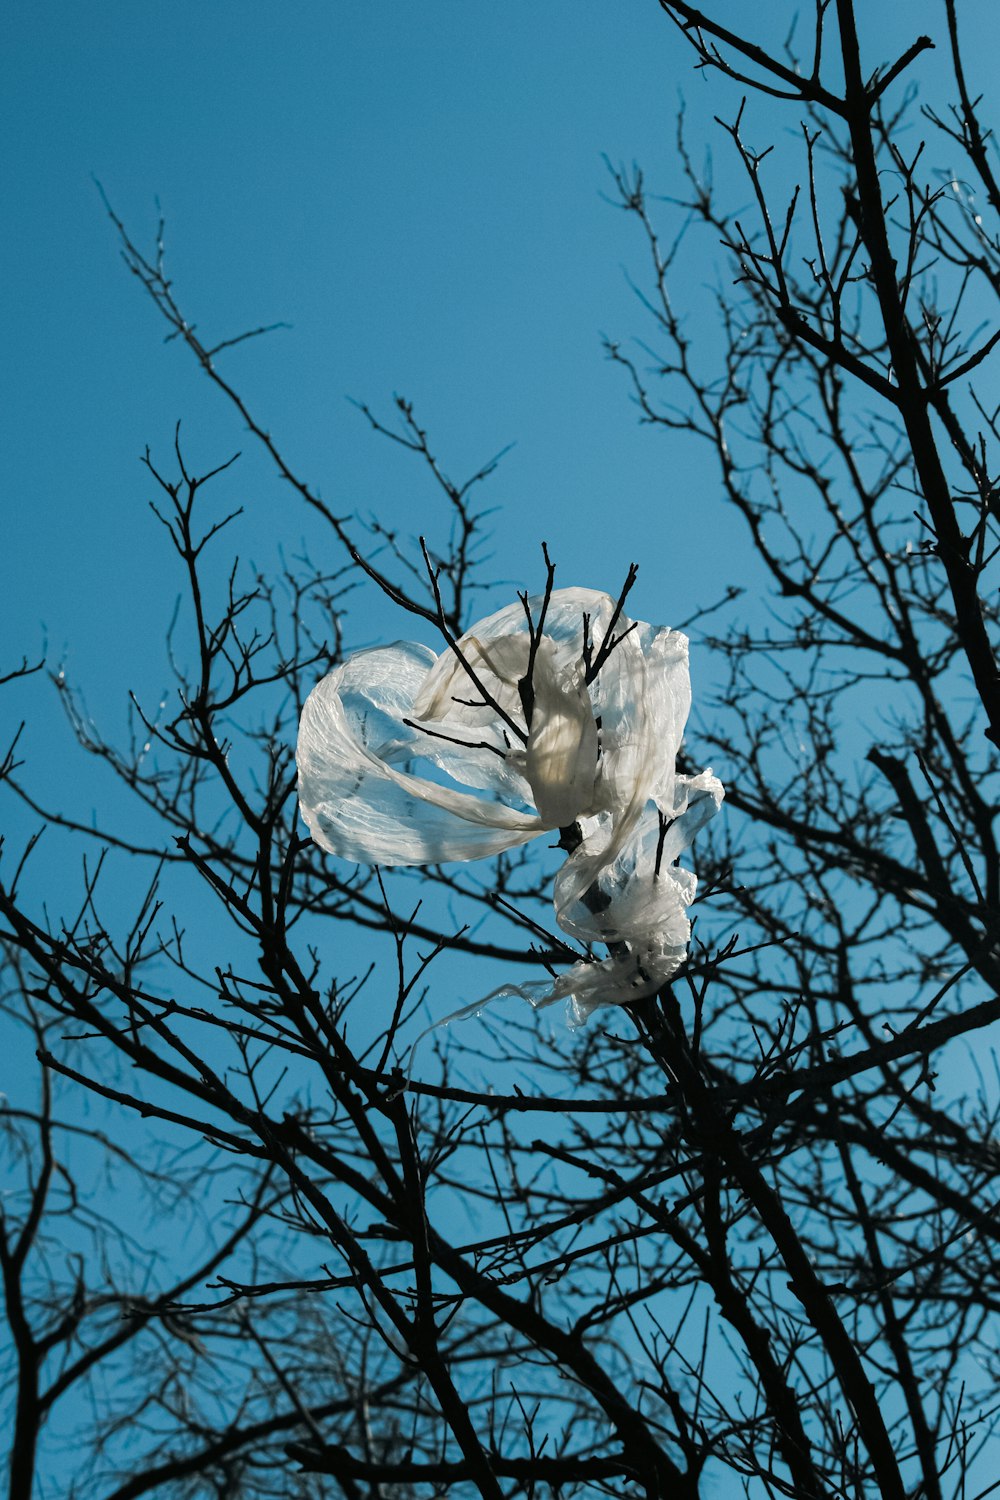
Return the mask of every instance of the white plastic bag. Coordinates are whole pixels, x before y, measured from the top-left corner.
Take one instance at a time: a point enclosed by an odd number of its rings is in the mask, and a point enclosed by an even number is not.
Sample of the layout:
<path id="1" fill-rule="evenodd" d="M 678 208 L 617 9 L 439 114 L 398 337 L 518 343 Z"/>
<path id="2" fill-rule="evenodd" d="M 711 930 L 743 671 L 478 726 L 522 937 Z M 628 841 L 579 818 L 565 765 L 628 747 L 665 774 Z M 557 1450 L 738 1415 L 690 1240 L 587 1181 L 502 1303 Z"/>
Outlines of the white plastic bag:
<path id="1" fill-rule="evenodd" d="M 300 810 L 317 844 L 344 859 L 365 863 L 418 865 L 489 857 L 552 829 L 578 825 L 582 840 L 555 877 L 556 921 L 571 937 L 609 945 L 609 958 L 577 964 L 551 984 L 508 987 L 541 1005 L 568 996 L 578 1021 L 596 1007 L 655 992 L 676 969 L 685 956 L 690 930 L 686 913 L 697 883 L 675 860 L 721 803 L 724 789 L 709 770 L 693 778 L 677 775 L 676 759 L 691 701 L 686 636 L 619 616 L 608 641 L 616 603 L 605 593 L 571 587 L 552 592 L 532 656 L 532 632 L 521 601 L 483 620 L 440 656 L 420 645 L 400 643 L 355 654 L 316 685 L 303 708 L 297 750 Z M 527 601 L 533 623 L 542 616 L 542 598 Z"/>

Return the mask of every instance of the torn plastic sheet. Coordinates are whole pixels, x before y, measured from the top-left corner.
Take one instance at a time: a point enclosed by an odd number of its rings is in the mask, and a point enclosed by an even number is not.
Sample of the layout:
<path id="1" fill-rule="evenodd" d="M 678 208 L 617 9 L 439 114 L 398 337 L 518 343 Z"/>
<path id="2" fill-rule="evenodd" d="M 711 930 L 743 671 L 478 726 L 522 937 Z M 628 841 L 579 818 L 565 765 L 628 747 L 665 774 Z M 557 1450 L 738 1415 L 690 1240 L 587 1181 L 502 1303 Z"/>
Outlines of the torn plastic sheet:
<path id="1" fill-rule="evenodd" d="M 410 642 L 358 652 L 317 684 L 303 708 L 297 749 L 300 811 L 316 843 L 351 862 L 418 865 L 491 857 L 549 830 L 577 825 L 581 841 L 556 875 L 554 895 L 557 924 L 573 938 L 609 945 L 607 959 L 582 960 L 551 982 L 504 986 L 497 993 L 519 993 L 536 1005 L 569 999 L 571 1018 L 580 1023 L 598 1005 L 619 1003 L 656 991 L 683 961 L 690 936 L 687 908 L 695 895 L 695 875 L 676 866 L 676 860 L 722 801 L 723 788 L 709 770 L 691 778 L 677 773 L 676 759 L 691 702 L 687 638 L 679 632 L 619 617 L 607 642 L 616 603 L 606 593 L 571 587 L 552 592 L 532 662 L 529 623 L 520 601 L 483 620 L 441 655 Z M 527 601 L 534 622 L 541 618 L 542 598 Z M 529 728 L 523 702 L 532 703 Z"/>

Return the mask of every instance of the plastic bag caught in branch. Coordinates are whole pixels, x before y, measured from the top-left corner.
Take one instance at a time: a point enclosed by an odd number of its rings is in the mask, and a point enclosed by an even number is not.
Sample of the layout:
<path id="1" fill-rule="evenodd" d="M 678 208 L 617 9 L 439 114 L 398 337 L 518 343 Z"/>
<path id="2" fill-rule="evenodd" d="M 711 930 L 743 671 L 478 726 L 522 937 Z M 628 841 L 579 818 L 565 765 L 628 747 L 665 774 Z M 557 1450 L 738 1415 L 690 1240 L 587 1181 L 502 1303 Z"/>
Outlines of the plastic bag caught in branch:
<path id="1" fill-rule="evenodd" d="M 691 778 L 677 774 L 676 759 L 690 705 L 687 637 L 619 615 L 609 594 L 569 587 L 504 609 L 480 622 L 441 655 L 408 642 L 357 653 L 317 684 L 303 708 L 297 750 L 300 810 L 314 840 L 329 852 L 363 864 L 416 865 L 489 857 L 552 829 L 578 829 L 578 843 L 555 878 L 556 917 L 563 930 L 584 942 L 608 944 L 608 959 L 578 963 L 548 986 L 509 987 L 539 1005 L 570 996 L 578 1020 L 602 1003 L 619 1003 L 657 990 L 683 960 L 690 932 L 686 911 L 694 895 L 695 877 L 674 862 L 722 801 L 722 786 L 709 770 Z"/>

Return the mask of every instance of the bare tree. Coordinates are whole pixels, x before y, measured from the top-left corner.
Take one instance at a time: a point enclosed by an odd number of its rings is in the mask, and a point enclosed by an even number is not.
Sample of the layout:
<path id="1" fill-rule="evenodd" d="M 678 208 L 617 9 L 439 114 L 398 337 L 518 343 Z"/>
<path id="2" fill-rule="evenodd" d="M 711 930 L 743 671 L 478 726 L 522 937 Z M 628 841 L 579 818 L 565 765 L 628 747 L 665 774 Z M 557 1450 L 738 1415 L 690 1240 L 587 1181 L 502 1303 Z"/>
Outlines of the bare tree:
<path id="1" fill-rule="evenodd" d="M 100 873 L 91 867 L 75 917 L 32 911 L 12 870 L 0 889 L 10 1015 L 39 1045 L 39 1105 L 4 1117 L 22 1164 L 23 1206 L 6 1214 L 1 1253 L 14 1356 L 12 1500 L 32 1496 L 38 1433 L 54 1404 L 107 1369 L 76 1482 L 79 1495 L 612 1496 L 973 1497 L 997 1490 L 997 1074 L 986 1029 L 999 1017 L 996 750 L 1000 737 L 996 588 L 996 408 L 986 395 L 1000 267 L 995 157 L 960 50 L 955 0 L 945 0 L 935 65 L 947 65 L 951 111 L 920 105 L 909 79 L 934 44 L 925 37 L 879 68 L 862 58 L 852 0 L 820 0 L 803 61 L 681 3 L 660 3 L 714 83 L 722 136 L 745 175 L 754 218 L 729 211 L 678 131 L 689 191 L 680 205 L 652 198 L 639 171 L 613 171 L 617 202 L 638 225 L 652 268 L 642 288 L 651 341 L 608 344 L 647 423 L 673 443 L 701 441 L 772 593 L 765 606 L 723 579 L 724 627 L 694 620 L 722 685 L 689 734 L 684 765 L 715 765 L 731 811 L 699 848 L 699 920 L 686 962 L 656 993 L 601 1010 L 573 1033 L 542 1012 L 498 1010 L 423 1038 L 425 991 L 438 1021 L 456 1009 L 449 976 L 495 959 L 538 978 L 582 958 L 550 916 L 551 854 L 392 873 L 332 860 L 301 833 L 292 750 L 309 688 L 343 654 L 348 590 L 377 587 L 450 650 L 475 615 L 484 519 L 476 499 L 496 460 L 454 482 L 409 403 L 369 424 L 412 454 L 440 495 L 444 523 L 418 550 L 378 522 L 366 533 L 326 505 L 224 372 L 229 337 L 208 344 L 178 301 L 159 244 L 148 257 L 112 214 L 128 269 L 340 551 L 334 572 L 302 562 L 275 581 L 212 565 L 213 545 L 240 523 L 209 500 L 226 467 L 196 476 L 178 438 L 169 465 L 146 455 L 155 508 L 185 579 L 185 614 L 170 638 L 178 693 L 161 716 L 136 701 L 131 745 L 108 744 L 64 681 L 58 684 L 78 739 L 159 820 L 162 838 L 143 842 L 38 802 L 9 754 L 3 780 L 36 815 L 149 871 L 132 914 L 103 910 Z M 176 1243 L 154 1276 L 140 1241 L 103 1219 L 61 1143 L 79 1132 L 87 1170 L 117 1158 L 170 1217 L 229 1202 L 228 1215 L 180 1265 Z M 683 300 L 707 236 L 726 260 L 709 337 Z M 768 137 L 792 123 L 801 185 L 773 170 Z M 539 636 L 555 576 L 546 551 L 528 621 Z M 528 666 L 509 749 L 530 730 L 534 682 Z M 60 1115 L 54 1099 L 90 1099 L 108 1128 Z M 357 972 L 338 950 L 345 933 L 364 933 L 370 960 Z M 949 166 L 930 168 L 909 122 L 922 119 Z M 210 937 L 188 937 L 188 911 L 212 903 Z"/>

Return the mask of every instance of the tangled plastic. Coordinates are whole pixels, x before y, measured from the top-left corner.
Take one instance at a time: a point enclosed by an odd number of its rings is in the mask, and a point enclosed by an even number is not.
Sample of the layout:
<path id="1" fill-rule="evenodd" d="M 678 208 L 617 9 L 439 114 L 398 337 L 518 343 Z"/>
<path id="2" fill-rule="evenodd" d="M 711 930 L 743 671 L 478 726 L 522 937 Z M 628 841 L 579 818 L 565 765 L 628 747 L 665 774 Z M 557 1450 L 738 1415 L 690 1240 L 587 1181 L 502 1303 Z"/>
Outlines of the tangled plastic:
<path id="1" fill-rule="evenodd" d="M 724 789 L 709 769 L 693 777 L 677 773 L 676 760 L 691 701 L 687 638 L 679 632 L 626 619 L 608 594 L 570 587 L 507 607 L 480 622 L 440 655 L 419 644 L 401 643 L 358 652 L 324 678 L 310 694 L 302 712 L 297 749 L 300 811 L 317 845 L 349 861 L 388 865 L 419 865 L 490 857 L 552 829 L 570 830 L 571 852 L 555 877 L 554 907 L 561 930 L 583 942 L 607 944 L 607 958 L 580 960 L 554 980 L 500 987 L 540 1005 L 567 997 L 572 1021 L 583 1021 L 594 1008 L 652 994 L 676 971 L 687 951 L 696 878 L 675 861 L 721 804 Z"/>

